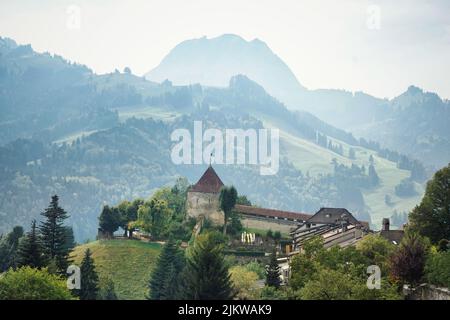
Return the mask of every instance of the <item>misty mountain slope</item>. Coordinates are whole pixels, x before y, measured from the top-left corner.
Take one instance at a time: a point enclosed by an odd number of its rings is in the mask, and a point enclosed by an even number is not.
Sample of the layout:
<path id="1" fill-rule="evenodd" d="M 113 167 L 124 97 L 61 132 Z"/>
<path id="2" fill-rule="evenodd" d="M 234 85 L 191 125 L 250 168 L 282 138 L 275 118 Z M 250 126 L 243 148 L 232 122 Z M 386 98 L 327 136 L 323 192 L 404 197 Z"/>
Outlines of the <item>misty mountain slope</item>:
<path id="1" fill-rule="evenodd" d="M 197 83 L 208 86 L 222 87 L 227 85 L 231 77 L 238 74 L 243 74 L 259 83 L 272 95 L 286 102 L 292 102 L 292 97 L 304 90 L 290 69 L 265 43 L 258 39 L 247 41 L 236 35 L 227 34 L 211 39 L 203 38 L 184 41 L 171 50 L 158 66 L 146 74 L 146 78 L 153 81 L 161 82 L 167 79 L 178 85 L 185 85 Z"/>
<path id="2" fill-rule="evenodd" d="M 450 100 L 443 101 L 436 93 L 425 92 L 419 88 L 411 86 L 406 92 L 390 101 L 391 108 L 385 119 L 372 122 L 354 129 L 355 134 L 382 141 L 385 146 L 389 148 L 394 148 L 399 151 L 406 154 L 412 154 L 426 163 L 439 167 L 447 164 L 450 160 Z"/>
<path id="3" fill-rule="evenodd" d="M 151 119 L 129 119 L 124 123 L 109 129 L 94 133 L 71 143 L 46 145 L 26 140 L 17 141 L 14 146 L 2 146 L 0 164 L 3 169 L 0 176 L 0 233 L 4 232 L 14 225 L 19 224 L 26 226 L 33 218 L 39 218 L 39 214 L 47 205 L 50 196 L 55 193 L 59 195 L 63 206 L 70 214 L 69 222 L 73 227 L 77 240 L 82 240 L 95 237 L 98 221 L 97 219 L 103 204 L 116 204 L 122 200 L 140 197 L 147 198 L 158 188 L 173 183 L 178 176 L 186 176 L 192 183 L 196 181 L 205 169 L 207 165 L 174 165 L 170 158 L 171 145 L 170 134 L 175 128 L 187 128 L 192 132 L 193 120 L 201 120 L 213 128 L 241 127 L 261 128 L 261 123 L 249 117 L 234 116 L 217 111 L 206 114 L 197 114 L 181 117 L 173 122 L 155 121 Z M 271 176 L 261 176 L 257 166 L 246 166 L 214 165 L 225 184 L 234 184 L 241 194 L 246 194 L 254 203 L 265 207 L 312 212 L 323 206 L 346 206 L 362 219 L 371 220 L 365 211 L 364 203 L 357 188 L 348 194 L 346 188 L 338 188 L 332 175 L 320 177 L 309 177 L 286 161 L 282 160 L 278 174 Z M 37 144 L 41 147 L 30 153 L 29 147 Z"/>
<path id="4" fill-rule="evenodd" d="M 69 62 L 60 56 L 34 52 L 30 45 L 17 45 L 13 40 L 0 37 L 0 144 L 4 144 L 19 138 L 30 138 L 48 142 L 80 132 L 104 129 L 117 124 L 118 119 L 114 109 L 126 105 L 128 106 L 138 104 L 148 96 L 170 91 L 170 87 L 157 84 L 131 74 L 118 72 L 97 76 L 87 67 Z"/>
<path id="5" fill-rule="evenodd" d="M 327 89 L 307 90 L 300 85 L 287 65 L 271 51 L 266 44 L 258 40 L 248 42 L 235 35 L 225 35 L 212 39 L 204 38 L 184 41 L 175 47 L 162 61 L 158 66 L 146 75 L 148 79 L 159 81 L 168 79 L 180 84 L 200 83 L 206 85 L 225 87 L 230 77 L 239 74 L 243 74 L 257 82 L 269 93 L 293 110 L 305 110 L 329 124 L 361 137 L 379 142 L 382 147 L 397 150 L 413 158 L 418 159 L 434 169 L 447 164 L 450 160 L 450 128 L 444 124 L 450 122 L 450 102 L 441 100 L 436 94 L 411 89 L 393 100 L 382 99 L 360 92 L 353 93 L 345 90 Z M 406 95 L 418 96 L 413 100 L 401 97 Z"/>
<path id="6" fill-rule="evenodd" d="M 280 161 L 279 173 L 272 176 L 261 176 L 257 166 L 217 165 L 217 170 L 225 183 L 234 185 L 254 203 L 261 206 L 288 210 L 312 212 L 323 206 L 346 207 L 361 219 L 371 221 L 372 216 L 376 228 L 380 217 L 390 216 L 396 210 L 407 210 L 423 191 L 415 182 L 415 194 L 393 195 L 393 186 L 409 175 L 416 181 L 423 181 L 423 173 L 417 164 L 393 151 L 382 150 L 374 143 L 356 139 L 350 133 L 332 126 L 306 112 L 294 112 L 266 92 L 262 86 L 243 75 L 232 77 L 226 87 L 206 87 L 198 85 L 177 86 L 168 81 L 158 84 L 125 72 L 97 75 L 85 67 L 72 64 L 59 57 L 36 53 L 7 43 L 8 58 L 1 58 L 1 89 L 8 95 L 2 96 L 0 130 L 0 223 L 0 234 L 18 224 L 26 227 L 47 205 L 52 194 L 57 193 L 63 206 L 71 216 L 70 220 L 78 240 L 95 237 L 101 207 L 105 204 L 116 204 L 122 200 L 150 196 L 156 189 L 174 182 L 177 176 L 184 176 L 194 183 L 202 173 L 206 165 L 174 165 L 170 158 L 171 146 L 170 136 L 174 129 L 186 128 L 192 132 L 193 120 L 202 120 L 205 127 L 226 128 L 258 128 L 274 126 L 281 130 Z M 375 168 L 379 175 L 379 184 L 372 183 L 368 171 L 369 154 L 374 154 Z M 48 86 L 48 90 L 36 90 L 35 76 Z M 67 77 L 76 81 L 58 81 L 66 73 Z M 355 151 L 355 159 L 350 159 L 350 145 Z M 384 206 L 386 194 L 391 197 L 388 205 Z M 65 70 L 61 75 L 54 70 Z"/>
<path id="7" fill-rule="evenodd" d="M 224 108 L 235 108 L 242 112 L 248 112 L 260 120 L 266 128 L 276 128 L 280 130 L 281 155 L 287 158 L 298 169 L 313 176 L 318 176 L 326 174 L 332 174 L 334 170 L 332 163 L 334 159 L 340 164 L 350 167 L 354 165 L 369 168 L 371 155 L 374 159 L 374 165 L 381 182 L 378 186 L 369 188 L 360 188 L 372 220 L 373 225 L 379 226 L 383 217 L 389 216 L 394 211 L 403 212 L 411 210 L 420 200 L 424 191 L 422 186 L 418 183 L 415 184 L 416 194 L 406 197 L 399 197 L 395 195 L 395 187 L 411 175 L 410 171 L 399 168 L 397 163 L 379 156 L 377 151 L 369 149 L 360 145 L 359 141 L 350 134 L 342 130 L 333 127 L 323 122 L 312 115 L 304 112 L 295 112 L 288 110 L 279 102 L 270 96 L 256 83 L 244 76 L 237 76 L 232 78 L 228 89 L 215 89 L 205 90 L 207 99 L 214 101 L 208 94 L 219 96 L 225 101 L 232 101 Z M 333 144 L 342 146 L 342 151 L 337 152 L 317 143 L 316 135 L 317 130 L 325 135 Z M 391 200 L 390 204 L 385 203 L 385 195 L 390 195 Z M 349 155 L 350 149 L 354 150 L 355 158 L 351 159 Z"/>
<path id="8" fill-rule="evenodd" d="M 299 102 L 303 109 L 308 110 L 323 120 L 340 128 L 345 128 L 357 136 L 381 142 L 381 146 L 393 149 L 418 159 L 435 168 L 441 167 L 450 161 L 450 127 L 446 124 L 450 123 L 450 101 L 441 99 L 436 93 L 425 92 L 419 88 L 411 86 L 404 93 L 390 100 L 381 100 L 360 92 L 353 94 L 349 92 L 338 90 L 316 90 L 306 92 Z"/>
<path id="9" fill-rule="evenodd" d="M 420 183 L 415 183 L 416 194 L 399 197 L 395 194 L 395 187 L 412 175 L 410 171 L 398 167 L 396 162 L 380 156 L 378 151 L 365 147 L 349 133 L 326 124 L 312 115 L 304 112 L 294 112 L 286 109 L 284 105 L 266 93 L 261 86 L 244 76 L 240 75 L 232 78 L 228 88 L 208 88 L 204 90 L 205 100 L 214 105 L 219 105 L 226 110 L 230 109 L 235 113 L 248 113 L 262 121 L 264 127 L 280 129 L 281 155 L 286 157 L 298 169 L 313 176 L 332 174 L 334 170 L 332 163 L 334 159 L 338 163 L 350 167 L 354 165 L 369 168 L 371 155 L 374 159 L 374 165 L 381 182 L 378 186 L 369 188 L 360 188 L 374 225 L 380 225 L 382 218 L 388 216 L 394 211 L 403 212 L 411 210 L 420 200 L 423 193 L 423 188 Z M 326 136 L 328 141 L 334 145 L 343 147 L 338 152 L 318 144 L 316 137 L 317 131 Z M 355 152 L 355 159 L 349 158 L 350 148 Z M 385 202 L 386 195 L 390 195 L 390 203 Z"/>
<path id="10" fill-rule="evenodd" d="M 369 167 L 370 163 L 369 158 L 372 155 L 374 159 L 376 171 L 379 177 L 381 182 L 377 187 L 367 188 L 361 188 L 365 203 L 370 213 L 371 219 L 374 226 L 380 226 L 383 218 L 391 215 L 394 211 L 403 212 L 408 212 L 421 200 L 424 190 L 422 184 L 415 183 L 417 194 L 406 197 L 399 197 L 395 195 L 395 187 L 410 176 L 410 171 L 399 169 L 395 162 L 379 157 L 376 152 L 368 149 L 357 146 L 349 145 L 339 140 L 333 139 L 334 143 L 343 145 L 344 155 L 337 154 L 334 152 L 321 147 L 310 141 L 295 136 L 284 131 L 280 131 L 281 142 L 286 156 L 294 165 L 297 168 L 312 175 L 329 174 L 333 173 L 333 167 L 331 164 L 334 158 L 339 163 L 349 167 L 355 165 Z M 349 148 L 355 149 L 355 159 L 348 159 Z M 391 195 L 391 204 L 385 203 L 385 195 Z M 264 121 L 264 127 L 270 127 L 269 122 Z"/>

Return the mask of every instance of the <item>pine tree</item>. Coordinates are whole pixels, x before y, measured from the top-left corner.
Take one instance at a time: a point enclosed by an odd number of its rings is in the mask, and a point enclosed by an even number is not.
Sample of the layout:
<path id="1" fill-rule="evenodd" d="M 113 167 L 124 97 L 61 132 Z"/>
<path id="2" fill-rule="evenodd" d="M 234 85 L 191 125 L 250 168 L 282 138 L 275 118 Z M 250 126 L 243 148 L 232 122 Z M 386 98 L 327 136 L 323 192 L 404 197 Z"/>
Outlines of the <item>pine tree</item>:
<path id="1" fill-rule="evenodd" d="M 270 257 L 270 261 L 268 267 L 267 265 L 266 278 L 266 285 L 272 287 L 279 288 L 281 284 L 280 273 L 280 268 L 277 262 L 275 249 L 274 251 Z"/>
<path id="2" fill-rule="evenodd" d="M 349 151 L 349 158 L 351 159 L 355 159 L 356 157 L 355 149 L 354 148 L 350 148 Z"/>
<path id="3" fill-rule="evenodd" d="M 22 226 L 15 226 L 12 231 L 5 236 L 1 238 L 0 245 L 0 273 L 6 271 L 10 268 L 16 268 L 18 263 L 18 258 L 17 251 L 19 244 L 20 239 L 23 235 L 24 232 Z"/>
<path id="4" fill-rule="evenodd" d="M 18 253 L 18 265 L 23 266 L 27 265 L 33 268 L 40 268 L 44 266 L 44 260 L 42 254 L 42 247 L 36 228 L 36 220 L 32 221 L 31 229 L 19 244 Z"/>
<path id="5" fill-rule="evenodd" d="M 377 186 L 379 183 L 379 178 L 376 172 L 375 168 L 373 164 L 370 164 L 368 173 L 370 186 Z"/>
<path id="6" fill-rule="evenodd" d="M 118 298 L 115 291 L 115 286 L 113 280 L 109 278 L 105 278 L 107 279 L 102 279 L 102 281 L 100 281 L 100 287 L 98 297 L 101 300 L 118 300 Z"/>
<path id="7" fill-rule="evenodd" d="M 232 209 L 233 209 L 236 203 L 238 197 L 237 195 L 237 191 L 234 186 L 230 186 L 232 187 L 222 187 L 219 197 L 220 207 L 224 213 L 224 220 L 223 233 L 225 236 L 227 229 L 227 225 L 228 221 L 231 216 Z"/>
<path id="8" fill-rule="evenodd" d="M 163 300 L 177 300 L 179 297 L 180 286 L 180 282 L 178 281 L 179 277 L 179 271 L 177 271 L 174 265 L 175 264 L 170 264 L 166 272 L 166 276 L 162 284 L 162 289 L 160 293 L 160 299 Z"/>
<path id="9" fill-rule="evenodd" d="M 67 244 L 67 230 L 64 225 L 64 220 L 68 218 L 68 216 L 64 209 L 59 206 L 58 201 L 59 199 L 57 195 L 54 195 L 49 206 L 42 214 L 46 219 L 40 226 L 40 234 L 41 234 L 43 250 L 44 254 L 49 261 L 53 260 L 59 273 L 65 273 L 69 263 L 69 259 L 68 259 L 70 250 Z"/>
<path id="10" fill-rule="evenodd" d="M 191 251 L 187 257 L 186 266 L 183 279 L 184 289 L 184 298 L 196 300 L 225 300 L 232 299 L 235 294 L 231 282 L 227 264 L 226 264 L 222 250 L 222 246 L 217 244 L 214 240 L 213 234 L 210 233 L 198 236 Z"/>
<path id="11" fill-rule="evenodd" d="M 154 270 L 152 273 L 149 283 L 149 294 L 148 298 L 153 300 L 168 299 L 175 299 L 177 294 L 177 287 L 178 283 L 177 278 L 181 272 L 184 266 L 184 258 L 173 239 L 170 239 L 164 246 L 159 256 Z"/>
<path id="12" fill-rule="evenodd" d="M 86 249 L 80 268 L 81 278 L 80 289 L 76 290 L 76 293 L 80 300 L 96 300 L 98 296 L 99 289 L 98 284 L 99 281 L 98 276 L 95 270 L 94 261 L 91 256 L 91 252 L 90 249 Z"/>
<path id="13" fill-rule="evenodd" d="M 65 241 L 65 247 L 69 252 L 73 250 L 73 249 L 76 245 L 73 231 L 72 227 L 68 226 L 65 227 L 65 231 L 66 236 Z"/>

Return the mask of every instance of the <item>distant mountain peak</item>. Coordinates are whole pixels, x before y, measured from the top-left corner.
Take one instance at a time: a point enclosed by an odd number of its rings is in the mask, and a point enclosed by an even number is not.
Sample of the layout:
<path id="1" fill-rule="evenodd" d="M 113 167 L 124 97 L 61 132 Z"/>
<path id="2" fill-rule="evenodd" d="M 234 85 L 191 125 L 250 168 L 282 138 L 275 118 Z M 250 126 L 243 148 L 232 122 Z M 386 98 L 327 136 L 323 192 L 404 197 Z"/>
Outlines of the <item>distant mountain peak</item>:
<path id="1" fill-rule="evenodd" d="M 208 86 L 226 87 L 232 77 L 239 74 L 244 75 L 261 85 L 268 93 L 284 103 L 289 104 L 296 100 L 292 97 L 299 94 L 305 90 L 289 67 L 273 52 L 267 44 L 258 38 L 248 41 L 236 34 L 223 34 L 217 37 L 209 38 L 205 37 L 183 41 L 173 48 L 157 67 L 146 74 L 146 79 L 158 82 L 168 79 L 176 85 L 186 85 L 196 83 Z"/>
<path id="2" fill-rule="evenodd" d="M 423 92 L 424 91 L 420 88 L 413 85 L 410 85 L 407 90 L 407 93 L 410 94 L 418 94 L 418 93 L 422 94 Z"/>
<path id="3" fill-rule="evenodd" d="M 229 84 L 229 88 L 232 90 L 239 91 L 243 91 L 249 93 L 251 92 L 255 94 L 255 93 L 264 95 L 268 95 L 267 94 L 263 87 L 256 82 L 248 78 L 246 75 L 239 74 L 230 78 Z"/>
<path id="4" fill-rule="evenodd" d="M 5 37 L 0 37 L 0 50 L 9 50 L 14 49 L 18 47 L 17 43 L 12 39 Z"/>
<path id="5" fill-rule="evenodd" d="M 225 40 L 234 40 L 245 41 L 246 43 L 246 40 L 240 36 L 235 34 L 229 33 L 225 34 L 218 36 L 210 39 Z"/>

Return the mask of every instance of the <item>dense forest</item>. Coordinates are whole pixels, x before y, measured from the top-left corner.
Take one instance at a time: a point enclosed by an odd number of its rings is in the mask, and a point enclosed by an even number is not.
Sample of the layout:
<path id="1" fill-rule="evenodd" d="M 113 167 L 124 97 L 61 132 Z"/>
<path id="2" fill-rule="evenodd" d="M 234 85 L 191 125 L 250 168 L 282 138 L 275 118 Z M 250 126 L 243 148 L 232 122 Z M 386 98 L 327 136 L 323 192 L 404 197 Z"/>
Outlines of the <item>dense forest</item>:
<path id="1" fill-rule="evenodd" d="M 6 225 L 22 224 L 39 214 L 39 209 L 45 205 L 46 194 L 58 193 L 69 213 L 77 239 L 95 238 L 96 232 L 96 217 L 103 203 L 115 204 L 123 200 L 138 197 L 147 198 L 157 188 L 174 182 L 178 176 L 184 176 L 194 183 L 204 168 L 191 165 L 174 165 L 170 159 L 170 132 L 177 127 L 192 127 L 192 118 L 186 116 L 171 124 L 153 120 L 131 119 L 116 127 L 95 133 L 83 138 L 79 138 L 71 143 L 45 145 L 36 141 L 19 140 L 4 148 L 1 179 L 6 182 L 1 185 L 2 193 L 9 196 L 2 199 L 2 212 L 27 212 L 25 216 L 9 214 L 3 217 Z M 322 206 L 348 207 L 357 212 L 359 218 L 370 221 L 370 217 L 365 213 L 364 201 L 358 187 L 368 185 L 369 176 L 360 171 L 355 175 L 350 169 L 338 166 L 335 173 L 318 177 L 308 176 L 284 160 L 280 164 L 280 170 L 276 176 L 260 176 L 257 166 L 247 166 L 231 167 L 224 165 L 217 165 L 216 169 L 225 182 L 236 185 L 238 189 L 255 203 L 262 206 L 311 212 Z M 215 127 L 258 125 L 255 119 L 231 116 L 218 112 L 211 112 L 204 121 Z"/>
<path id="2" fill-rule="evenodd" d="M 170 133 L 177 128 L 192 129 L 193 120 L 202 120 L 205 127 L 223 128 L 263 128 L 268 119 L 285 131 L 302 140 L 306 148 L 312 148 L 309 143 L 316 145 L 321 151 L 317 156 L 327 170 L 314 174 L 293 164 L 297 158 L 291 154 L 287 141 L 282 142 L 280 148 L 280 171 L 275 176 L 259 176 L 258 167 L 250 165 L 217 166 L 217 171 L 224 181 L 235 186 L 257 205 L 280 209 L 313 212 L 324 206 L 346 207 L 362 220 L 371 221 L 372 208 L 365 203 L 363 193 L 377 188 L 384 183 L 377 173 L 380 168 L 366 156 L 366 165 L 347 163 L 362 153 L 374 154 L 395 164 L 398 169 L 410 171 L 410 183 L 421 183 L 431 174 L 419 161 L 381 147 L 378 143 L 355 138 L 352 134 L 327 124 L 307 112 L 288 110 L 285 105 L 268 94 L 261 86 L 242 75 L 234 76 L 226 88 L 203 87 L 199 85 L 175 86 L 168 81 L 158 84 L 133 75 L 129 69 L 98 76 L 86 67 L 68 62 L 59 56 L 34 52 L 30 46 L 19 46 L 13 40 L 1 38 L 0 43 L 0 108 L 1 112 L 0 131 L 0 234 L 16 224 L 27 225 L 27 221 L 37 217 L 49 196 L 56 193 L 69 214 L 75 235 L 78 241 L 96 237 L 96 217 L 103 203 L 115 204 L 136 197 L 147 198 L 158 188 L 174 182 L 180 175 L 194 183 L 204 169 L 203 166 L 185 165 L 175 166 L 170 160 Z M 413 194 L 402 183 L 394 195 L 400 200 Z"/>

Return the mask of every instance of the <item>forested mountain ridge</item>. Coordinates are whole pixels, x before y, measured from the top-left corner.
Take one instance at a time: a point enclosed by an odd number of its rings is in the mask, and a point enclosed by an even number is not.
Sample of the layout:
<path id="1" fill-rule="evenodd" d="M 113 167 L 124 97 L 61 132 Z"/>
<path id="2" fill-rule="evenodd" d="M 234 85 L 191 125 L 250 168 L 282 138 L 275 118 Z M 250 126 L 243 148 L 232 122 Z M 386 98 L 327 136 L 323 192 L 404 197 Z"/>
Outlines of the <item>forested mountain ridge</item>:
<path id="1" fill-rule="evenodd" d="M 6 94 L 1 97 L 0 140 L 0 234 L 16 224 L 25 226 L 45 208 L 51 195 L 57 192 L 63 207 L 69 212 L 77 240 L 95 237 L 99 212 L 103 204 L 116 204 L 122 200 L 150 196 L 155 189 L 174 182 L 178 175 L 185 176 L 193 183 L 201 174 L 205 166 L 186 165 L 176 166 L 170 159 L 171 142 L 170 135 L 174 129 L 185 128 L 192 130 L 193 120 L 202 120 L 205 126 L 220 128 L 247 128 L 278 127 L 281 131 L 281 161 L 278 175 L 261 177 L 256 166 L 217 166 L 217 171 L 226 184 L 234 184 L 241 194 L 245 194 L 257 205 L 281 209 L 313 212 L 323 206 L 347 207 L 361 219 L 370 220 L 377 226 L 383 216 L 410 209 L 418 202 L 426 174 L 419 163 L 394 151 L 382 149 L 377 143 L 358 139 L 348 132 L 333 127 L 306 112 L 292 112 L 248 77 L 240 75 L 231 78 L 227 87 L 217 88 L 197 85 L 177 86 L 168 81 L 158 84 L 133 75 L 129 70 L 103 75 L 96 75 L 86 67 L 67 62 L 61 57 L 37 53 L 27 46 L 17 46 L 14 42 L 2 39 L 0 63 L 0 89 Z M 410 193 L 395 194 L 395 187 L 406 179 Z M 392 198 L 386 202 L 385 195 Z"/>
<path id="2" fill-rule="evenodd" d="M 429 167 L 438 168 L 448 163 L 450 159 L 450 129 L 447 124 L 450 120 L 450 101 L 441 99 L 436 93 L 428 92 L 411 85 L 404 93 L 390 100 L 376 98 L 361 92 L 352 93 L 347 91 L 337 90 L 316 90 L 305 93 L 299 104 L 302 108 L 311 112 L 323 120 L 333 125 L 351 132 L 356 136 L 380 142 L 381 147 L 393 149 L 420 160 Z"/>
<path id="3" fill-rule="evenodd" d="M 292 102 L 293 92 L 299 94 L 304 89 L 288 66 L 262 41 L 258 39 L 247 41 L 239 36 L 232 34 L 226 34 L 209 39 L 205 37 L 183 41 L 172 49 L 163 59 L 160 64 L 145 75 L 147 79 L 159 82 L 169 79 L 176 85 L 186 85 L 197 83 L 207 86 L 225 87 L 232 76 L 239 74 L 243 74 L 259 83 L 269 93 L 285 102 Z"/>
<path id="4" fill-rule="evenodd" d="M 14 148 L 5 148 L 16 155 L 10 165 L 2 164 L 2 226 L 18 224 L 36 217 L 47 201 L 47 194 L 56 193 L 60 195 L 61 201 L 71 215 L 70 219 L 78 239 L 93 238 L 96 230 L 96 219 L 103 203 L 117 203 L 124 199 L 150 196 L 153 190 L 173 182 L 177 176 L 186 176 L 191 182 L 197 180 L 205 166 L 185 165 L 177 166 L 170 161 L 170 134 L 174 128 L 181 126 L 191 129 L 193 120 L 202 120 L 216 128 L 223 128 L 224 124 L 239 127 L 247 125 L 258 128 L 258 122 L 249 118 L 232 117 L 220 112 L 213 112 L 210 116 L 195 115 L 182 117 L 175 123 L 170 124 L 150 119 L 131 119 L 117 126 L 62 145 L 53 144 L 45 146 L 37 143 L 35 156 L 40 158 L 30 161 L 20 161 L 20 156 L 27 153 L 30 141 L 22 140 L 15 142 Z M 241 193 L 246 194 L 256 203 L 270 207 L 311 211 L 323 205 L 331 205 L 352 206 L 360 211 L 360 216 L 369 219 L 364 209 L 364 201 L 357 187 L 352 191 L 337 188 L 333 176 L 313 177 L 306 175 L 286 161 L 282 161 L 277 176 L 260 176 L 257 166 L 235 166 L 217 165 L 216 169 L 226 183 L 235 185 Z M 18 214 L 7 214 L 14 211 Z"/>
<path id="5" fill-rule="evenodd" d="M 429 93 L 413 86 L 397 97 L 392 99 L 378 98 L 365 93 L 333 89 L 321 89 L 309 90 L 302 86 L 287 65 L 262 40 L 247 41 L 236 35 L 224 35 L 209 39 L 205 37 L 184 41 L 173 48 L 155 69 L 146 74 L 147 79 L 159 81 L 166 79 L 172 80 L 174 83 L 188 85 L 194 83 L 224 87 L 232 76 L 242 74 L 257 82 L 270 94 L 285 104 L 290 110 L 303 110 L 336 127 L 352 133 L 357 137 L 378 141 L 381 147 L 396 150 L 421 161 L 426 165 L 435 169 L 446 165 L 450 159 L 450 128 L 446 125 L 450 120 L 450 101 L 441 99 L 436 93 Z"/>
<path id="6" fill-rule="evenodd" d="M 450 158 L 450 128 L 448 124 L 450 121 L 450 101 L 441 99 L 437 94 L 429 92 L 425 92 L 421 89 L 410 85 L 407 91 L 389 102 L 390 108 L 379 121 L 374 121 L 353 129 L 356 134 L 367 137 L 374 140 L 383 141 L 384 146 L 394 149 L 406 154 L 411 154 L 425 163 L 439 167 L 448 163 Z"/>
<path id="7" fill-rule="evenodd" d="M 6 38 L 0 38 L 0 89 L 2 93 L 0 97 L 0 145 L 4 144 L 19 138 L 32 138 L 47 142 L 51 142 L 59 137 L 78 131 L 87 131 L 108 128 L 118 123 L 118 117 L 113 108 L 125 105 L 140 103 L 142 91 L 151 94 L 165 89 L 161 86 L 132 75 L 118 72 L 98 76 L 85 66 L 69 62 L 60 56 L 34 52 L 30 45 L 17 45 L 13 40 Z"/>

